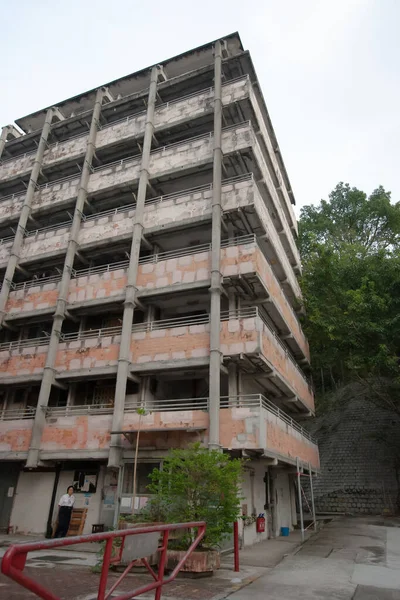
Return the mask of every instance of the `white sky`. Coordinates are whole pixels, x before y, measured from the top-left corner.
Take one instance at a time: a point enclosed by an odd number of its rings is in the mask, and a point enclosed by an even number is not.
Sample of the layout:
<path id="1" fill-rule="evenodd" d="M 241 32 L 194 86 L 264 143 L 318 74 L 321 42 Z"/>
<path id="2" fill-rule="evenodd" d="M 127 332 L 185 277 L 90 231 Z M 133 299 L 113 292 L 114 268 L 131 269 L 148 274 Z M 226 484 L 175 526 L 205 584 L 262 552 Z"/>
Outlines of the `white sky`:
<path id="1" fill-rule="evenodd" d="M 238 30 L 245 48 L 250 50 L 291 181 L 298 206 L 317 202 L 328 194 L 339 181 L 349 182 L 369 193 L 380 184 L 392 192 L 393 201 L 400 200 L 399 168 L 400 164 L 400 42 L 400 0 L 204 0 L 193 2 L 178 0 L 67 0 L 0 0 L 0 18 L 2 33 L 0 37 L 1 67 L 0 124 L 5 125 L 24 115 Z"/>

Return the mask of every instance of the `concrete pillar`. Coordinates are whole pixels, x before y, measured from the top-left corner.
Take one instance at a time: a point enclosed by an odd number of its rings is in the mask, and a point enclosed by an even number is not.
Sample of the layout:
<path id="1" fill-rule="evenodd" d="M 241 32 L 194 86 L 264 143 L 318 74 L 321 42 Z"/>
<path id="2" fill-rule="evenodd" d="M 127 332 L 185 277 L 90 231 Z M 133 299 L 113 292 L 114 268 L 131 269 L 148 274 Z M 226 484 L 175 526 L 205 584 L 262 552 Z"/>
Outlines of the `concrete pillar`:
<path id="1" fill-rule="evenodd" d="M 15 125 L 6 125 L 8 126 L 3 127 L 0 136 L 0 159 L 2 155 L 8 138 L 8 137 L 17 138 L 21 136 L 20 132 L 13 126 Z"/>
<path id="2" fill-rule="evenodd" d="M 221 214 L 222 158 L 222 101 L 221 97 L 222 77 L 222 53 L 221 42 L 217 40 L 214 50 L 214 139 L 213 162 L 213 182 L 212 215 L 211 267 L 210 308 L 210 356 L 209 379 L 209 449 L 220 449 L 219 421 L 220 403 L 220 375 L 221 365 L 220 332 L 221 295 L 222 279 L 220 268 L 221 230 Z"/>
<path id="3" fill-rule="evenodd" d="M 110 98 L 106 88 L 100 88 L 97 92 L 92 117 L 85 158 L 82 169 L 78 193 L 69 238 L 54 316 L 47 357 L 40 389 L 38 404 L 35 416 L 27 462 L 26 466 L 31 469 L 38 466 L 40 446 L 45 420 L 45 412 L 42 407 L 47 407 L 55 374 L 55 363 L 62 327 L 64 320 L 69 286 L 76 252 L 78 245 L 78 237 L 82 216 L 87 198 L 87 187 L 92 166 L 92 162 L 95 151 L 95 144 L 102 104 L 104 97 Z"/>
<path id="4" fill-rule="evenodd" d="M 130 256 L 125 294 L 124 310 L 117 372 L 114 407 L 112 426 L 112 431 L 122 431 L 126 391 L 126 387 L 130 366 L 130 350 L 132 335 L 132 327 L 137 288 L 136 287 L 140 251 L 143 232 L 143 219 L 147 189 L 149 181 L 149 164 L 152 140 L 154 132 L 154 114 L 157 90 L 157 84 L 160 67 L 154 66 L 151 71 L 145 130 L 137 198 L 133 226 Z M 121 461 L 121 434 L 115 434 L 111 436 L 108 468 L 119 468 Z"/>
<path id="5" fill-rule="evenodd" d="M 50 133 L 52 120 L 56 109 L 50 108 L 47 112 L 41 135 L 36 153 L 35 158 L 23 204 L 14 240 L 3 281 L 0 294 L 0 326 L 2 325 L 5 315 L 5 308 L 8 298 L 11 285 L 19 259 L 20 250 L 23 243 L 26 227 L 31 211 L 31 206 L 42 164 L 44 152 L 47 146 L 47 141 Z"/>

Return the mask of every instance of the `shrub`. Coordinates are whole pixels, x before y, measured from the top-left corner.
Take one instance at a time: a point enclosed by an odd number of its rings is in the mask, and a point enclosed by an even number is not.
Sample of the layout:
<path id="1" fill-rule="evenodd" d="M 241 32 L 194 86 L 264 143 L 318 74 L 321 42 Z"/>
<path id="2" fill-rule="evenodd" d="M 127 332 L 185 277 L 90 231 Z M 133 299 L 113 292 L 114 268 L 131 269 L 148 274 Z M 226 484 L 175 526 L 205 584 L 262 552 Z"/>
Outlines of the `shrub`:
<path id="1" fill-rule="evenodd" d="M 216 451 L 210 451 L 196 443 L 185 449 L 172 450 L 164 462 L 162 470 L 155 469 L 150 476 L 151 480 L 148 490 L 154 496 L 149 501 L 141 514 L 142 519 L 150 521 L 161 521 L 169 523 L 178 523 L 194 521 L 205 521 L 207 525 L 206 535 L 201 544 L 202 548 L 216 548 L 232 531 L 232 524 L 238 517 L 240 510 L 239 490 L 242 473 L 242 461 L 238 459 L 230 459 L 229 456 Z M 180 537 L 175 544 L 183 548 L 190 544 L 191 538 L 190 534 Z"/>

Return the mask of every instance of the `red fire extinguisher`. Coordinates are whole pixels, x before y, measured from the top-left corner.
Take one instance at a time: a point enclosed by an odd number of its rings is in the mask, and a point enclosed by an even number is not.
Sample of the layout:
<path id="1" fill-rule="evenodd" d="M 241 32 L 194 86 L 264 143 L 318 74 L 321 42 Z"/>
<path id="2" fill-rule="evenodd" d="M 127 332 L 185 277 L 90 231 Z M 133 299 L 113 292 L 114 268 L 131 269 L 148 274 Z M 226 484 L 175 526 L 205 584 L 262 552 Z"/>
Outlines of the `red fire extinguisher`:
<path id="1" fill-rule="evenodd" d="M 261 533 L 265 532 L 265 518 L 263 513 L 260 513 L 256 520 L 256 529 L 257 533 Z"/>

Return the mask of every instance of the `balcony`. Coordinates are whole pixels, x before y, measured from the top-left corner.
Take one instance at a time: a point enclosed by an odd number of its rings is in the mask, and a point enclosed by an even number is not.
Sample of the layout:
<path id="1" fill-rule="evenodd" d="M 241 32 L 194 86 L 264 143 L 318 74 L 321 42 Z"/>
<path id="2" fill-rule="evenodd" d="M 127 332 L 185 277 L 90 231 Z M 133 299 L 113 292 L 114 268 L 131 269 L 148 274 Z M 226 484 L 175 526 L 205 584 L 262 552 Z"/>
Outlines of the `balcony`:
<path id="1" fill-rule="evenodd" d="M 213 111 L 214 88 L 208 88 L 202 91 L 156 106 L 154 117 L 155 132 L 160 131 L 203 116 Z M 96 149 L 100 150 L 106 147 L 144 137 L 146 109 L 117 121 L 105 125 L 98 131 L 96 139 Z M 85 155 L 88 135 L 84 134 L 72 137 L 65 141 L 50 144 L 44 154 L 42 169 L 59 165 L 68 159 L 69 162 L 80 159 Z M 33 167 L 36 150 L 0 161 L 0 181 L 10 180 L 28 175 Z M 248 77 L 244 76 L 240 78 L 226 82 L 222 87 L 222 104 L 227 105 L 242 100 L 249 96 L 250 83 Z"/>
<path id="2" fill-rule="evenodd" d="M 162 177 L 177 171 L 191 168 L 195 169 L 212 162 L 213 156 L 213 134 L 209 133 L 191 138 L 156 149 L 150 154 L 149 169 L 152 178 Z M 93 197 L 100 192 L 105 192 L 114 188 L 120 189 L 131 189 L 132 185 L 138 182 L 140 173 L 141 155 L 136 155 L 92 169 L 87 189 L 89 196 Z M 33 214 L 58 209 L 68 204 L 77 196 L 80 179 L 80 175 L 74 175 L 40 185 L 38 190 L 34 194 L 32 205 Z M 222 129 L 222 145 L 224 153 L 228 154 L 251 147 L 254 134 L 249 121 Z M 18 217 L 23 204 L 25 192 L 0 199 L 0 224 Z"/>
<path id="3" fill-rule="evenodd" d="M 280 242 L 278 235 L 252 176 L 246 176 L 225 180 L 222 187 L 222 205 L 224 212 L 239 221 L 244 218 L 255 234 L 262 236 L 261 243 L 276 276 L 281 282 L 289 298 L 294 304 L 301 295 L 298 282 Z M 212 186 L 208 185 L 182 192 L 149 200 L 146 204 L 144 214 L 145 233 L 171 227 L 179 228 L 189 220 L 211 217 Z M 82 224 L 78 238 L 81 249 L 87 249 L 96 245 L 109 245 L 115 238 L 130 240 L 132 233 L 132 218 L 136 209 L 133 205 L 87 217 Z M 51 256 L 61 255 L 65 252 L 68 240 L 70 223 L 55 228 L 46 228 L 28 233 L 20 252 L 20 263 L 24 264 Z M 54 291 L 52 300 L 39 301 L 42 309 L 56 301 L 54 285 L 58 279 L 53 278 L 47 281 L 32 281 L 24 285 L 25 290 L 31 289 L 30 294 Z M 36 302 L 31 299 L 24 300 L 25 294 L 17 284 L 16 291 L 11 293 L 8 311 L 31 310 L 36 307 Z M 0 266 L 6 266 L 11 250 L 12 238 L 6 238 L 0 246 Z M 103 268 L 99 267 L 96 273 L 100 273 Z M 84 293 L 80 289 L 82 301 Z M 118 264 L 116 269 L 110 270 L 119 271 Z"/>
<path id="4" fill-rule="evenodd" d="M 318 444 L 306 430 L 262 395 L 244 395 L 236 397 L 221 397 L 220 434 L 221 445 L 228 450 L 252 450 L 285 463 L 295 464 L 297 456 L 302 463 L 310 463 L 315 468 L 319 468 Z M 125 433 L 124 447 L 128 452 L 139 426 L 141 433 L 141 449 L 149 447 L 161 450 L 184 446 L 196 439 L 207 444 L 209 419 L 208 412 L 209 398 L 188 398 L 190 399 L 148 400 L 143 407 L 147 413 L 141 417 L 137 414 L 138 404 L 126 402 L 123 429 Z M 85 454 L 106 457 L 109 447 L 113 408 L 111 405 L 76 405 L 46 409 L 46 421 L 41 444 L 41 459 L 65 458 L 66 453 Z M 0 457 L 5 452 L 27 452 L 33 420 L 32 416 L 16 420 L 2 420 L 0 415 Z"/>
<path id="5" fill-rule="evenodd" d="M 225 359 L 243 363 L 243 368 L 270 380 L 283 397 L 298 404 L 307 411 L 314 411 L 314 399 L 311 387 L 295 360 L 256 308 L 245 308 L 234 313 L 222 312 L 220 327 L 221 350 Z M 205 314 L 194 317 L 183 317 L 137 324 L 132 327 L 131 355 L 132 371 L 142 373 L 184 366 L 188 364 L 208 364 L 209 352 L 209 315 Z M 119 350 L 121 326 L 84 332 L 61 335 L 55 365 L 59 377 L 70 379 L 87 375 L 111 375 L 116 373 Z M 47 356 L 48 338 L 37 338 L 0 344 L 0 383 L 40 380 Z"/>
<path id="6" fill-rule="evenodd" d="M 246 292 L 250 285 L 254 295 L 250 295 L 249 300 L 264 298 L 266 310 L 279 329 L 288 336 L 288 344 L 296 355 L 309 360 L 309 348 L 300 324 L 277 279 L 254 235 L 248 235 L 236 239 L 223 241 L 221 251 L 221 270 L 226 286 L 241 286 L 243 281 L 247 282 Z M 139 297 L 173 293 L 176 286 L 207 287 L 210 281 L 211 252 L 210 243 L 157 254 L 140 259 L 137 283 Z M 78 305 L 89 303 L 104 303 L 123 300 L 127 276 L 128 261 L 121 262 L 73 272 L 68 295 L 68 309 L 72 310 Z M 18 316 L 27 316 L 34 311 L 36 315 L 54 310 L 58 294 L 59 276 L 40 280 L 33 280 L 13 286 L 6 307 L 8 319 Z"/>

